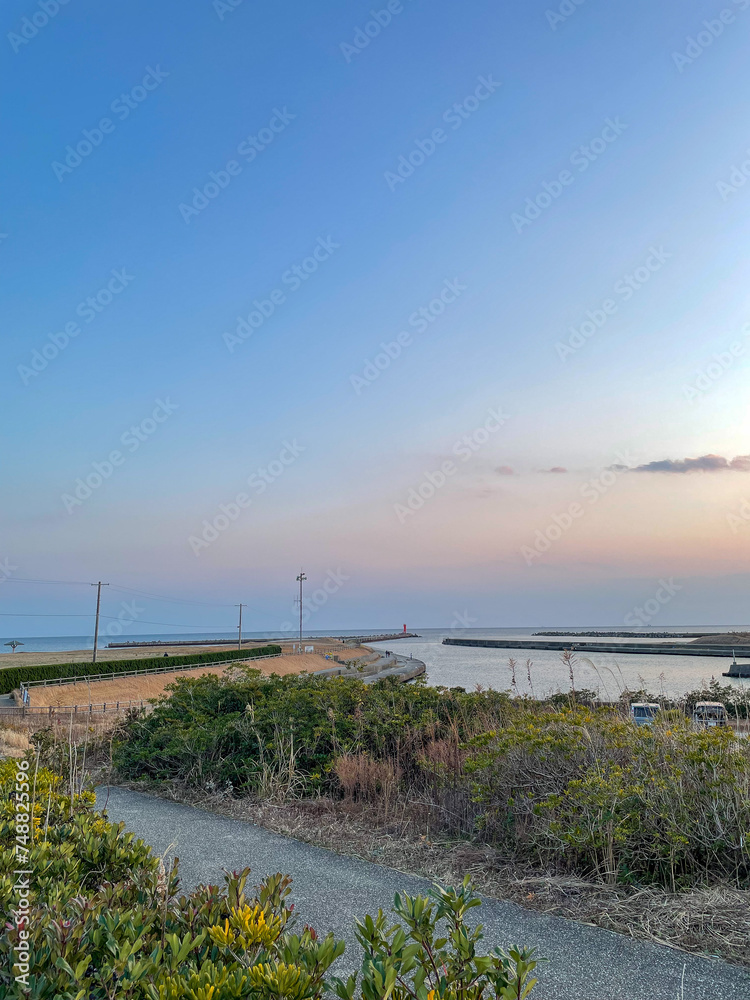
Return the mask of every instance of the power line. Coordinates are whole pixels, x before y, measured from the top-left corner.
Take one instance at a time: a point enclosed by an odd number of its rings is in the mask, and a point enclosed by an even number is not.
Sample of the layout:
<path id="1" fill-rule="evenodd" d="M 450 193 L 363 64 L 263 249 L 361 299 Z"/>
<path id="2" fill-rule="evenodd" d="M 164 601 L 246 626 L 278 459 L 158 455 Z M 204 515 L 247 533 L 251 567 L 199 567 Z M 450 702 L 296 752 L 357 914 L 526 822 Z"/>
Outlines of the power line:
<path id="1" fill-rule="evenodd" d="M 179 623 L 168 623 L 149 621 L 138 618 L 131 621 L 130 624 L 152 624 L 170 627 L 186 629 L 193 628 L 199 628 L 208 629 L 216 631 L 232 631 L 233 627 L 227 624 L 217 625 L 187 625 Z M 121 617 L 101 615 L 101 617 L 113 620 L 122 621 Z"/>
<path id="2" fill-rule="evenodd" d="M 225 608 L 236 607 L 235 604 L 216 602 L 207 602 L 183 598 L 171 597 L 163 595 L 158 595 L 117 584 L 110 584 L 112 590 L 135 594 L 149 599 L 173 603 L 187 604 L 196 606 Z M 52 585 L 65 585 L 86 586 L 91 585 L 89 581 L 68 581 L 10 577 L 3 582 L 10 583 L 22 583 Z M 245 604 L 249 608 L 259 614 L 267 613 L 260 609 Z"/>
<path id="3" fill-rule="evenodd" d="M 171 603 L 182 603 L 213 607 L 233 607 L 236 605 L 213 602 L 204 602 L 181 598 L 172 598 L 161 595 L 156 595 L 116 584 L 111 586 L 116 590 L 135 594 L 156 600 L 160 600 Z"/>
<path id="4" fill-rule="evenodd" d="M 9 613 L 0 613 L 1 616 L 20 617 L 84 617 L 89 618 L 94 617 L 94 613 L 88 614 L 50 614 L 28 613 Z"/>
<path id="5" fill-rule="evenodd" d="M 183 623 L 167 623 L 150 621 L 139 619 L 134 619 L 133 624 L 138 623 L 159 625 L 170 627 L 186 629 L 199 628 L 208 629 L 216 631 L 231 631 L 233 627 L 226 624 L 216 625 L 197 625 L 193 624 L 187 625 Z M 95 613 L 85 614 L 52 614 L 30 613 L 15 613 L 3 612 L 0 616 L 15 617 L 79 617 L 91 618 L 95 617 Z M 122 620 L 120 616 L 109 616 L 101 613 L 99 617 L 111 620 Z"/>

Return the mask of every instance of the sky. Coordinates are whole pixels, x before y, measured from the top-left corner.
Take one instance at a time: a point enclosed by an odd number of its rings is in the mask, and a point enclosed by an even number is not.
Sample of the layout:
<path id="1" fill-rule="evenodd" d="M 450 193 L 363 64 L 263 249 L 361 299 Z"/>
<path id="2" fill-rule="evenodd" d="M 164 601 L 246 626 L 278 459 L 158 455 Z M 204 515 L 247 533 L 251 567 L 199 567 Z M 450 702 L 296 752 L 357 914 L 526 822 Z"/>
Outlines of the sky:
<path id="1" fill-rule="evenodd" d="M 140 632 L 231 627 L 240 601 L 250 630 L 292 628 L 297 573 L 308 575 L 309 629 L 452 626 L 747 624 L 750 469 L 746 384 L 750 346 L 750 144 L 747 51 L 750 2 L 529 2 L 513 5 L 407 0 L 380 3 L 229 0 L 104 5 L 85 0 L 8 0 L 3 9 L 2 303 L 3 484 L 0 602 L 3 636 L 83 634 L 91 629 L 92 580 L 112 584 L 103 601 L 110 619 L 121 614 L 124 587 L 151 594 L 128 627 Z"/>

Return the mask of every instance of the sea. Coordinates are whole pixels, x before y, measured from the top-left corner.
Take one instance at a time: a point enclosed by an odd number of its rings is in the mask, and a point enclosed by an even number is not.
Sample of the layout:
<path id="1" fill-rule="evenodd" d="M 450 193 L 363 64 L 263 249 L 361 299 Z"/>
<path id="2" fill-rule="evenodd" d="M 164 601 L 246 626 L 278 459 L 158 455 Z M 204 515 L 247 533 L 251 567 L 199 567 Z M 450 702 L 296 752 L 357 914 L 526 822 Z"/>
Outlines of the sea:
<path id="1" fill-rule="evenodd" d="M 572 626 L 568 629 L 555 628 L 409 628 L 419 636 L 373 644 L 375 648 L 386 648 L 423 661 L 427 668 L 427 683 L 475 690 L 477 686 L 539 696 L 570 690 L 572 684 L 577 688 L 594 690 L 605 700 L 615 700 L 625 688 L 676 697 L 707 684 L 712 679 L 750 691 L 750 680 L 727 679 L 720 675 L 730 666 L 731 658 L 722 657 L 619 653 L 576 654 L 572 678 L 558 651 L 542 650 L 476 648 L 443 645 L 443 638 L 508 638 L 528 639 L 536 633 L 548 631 L 590 633 L 622 630 L 622 626 Z M 86 650 L 93 648 L 93 636 L 21 637 L 18 652 Z M 236 631 L 213 633 L 186 633 L 127 635 L 114 640 L 100 636 L 100 660 L 106 656 L 106 646 L 108 641 L 167 642 L 201 639 L 236 641 Z M 643 630 L 674 633 L 683 632 L 698 636 L 735 630 L 747 630 L 747 626 L 670 626 Z M 330 630 L 304 633 L 311 639 L 329 636 L 362 636 L 401 631 L 397 629 L 380 628 L 338 631 Z M 245 639 L 295 639 L 291 633 L 267 631 L 243 633 Z M 632 638 L 613 639 L 607 642 L 633 642 Z M 2 645 L 9 640 L 2 639 L 0 648 L 10 653 L 12 648 Z M 750 656 L 738 655 L 738 662 L 748 662 Z M 638 641 L 655 641 L 646 635 Z M 515 668 L 508 662 L 515 658 Z"/>

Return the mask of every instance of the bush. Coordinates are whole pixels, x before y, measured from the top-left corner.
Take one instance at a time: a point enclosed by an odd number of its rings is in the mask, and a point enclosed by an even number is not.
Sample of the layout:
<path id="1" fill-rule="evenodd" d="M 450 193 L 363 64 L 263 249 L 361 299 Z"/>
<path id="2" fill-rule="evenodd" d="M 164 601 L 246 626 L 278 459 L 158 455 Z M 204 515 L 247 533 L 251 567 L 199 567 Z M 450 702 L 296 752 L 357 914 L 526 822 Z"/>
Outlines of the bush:
<path id="1" fill-rule="evenodd" d="M 192 664 L 199 665 L 238 659 L 244 660 L 260 656 L 281 654 L 281 647 L 274 644 L 246 650 L 233 650 L 222 652 L 213 652 L 99 662 L 95 663 L 85 662 L 31 666 L 23 666 L 0 669 L 0 694 L 7 694 L 20 687 L 21 682 L 41 681 L 80 677 L 96 674 L 116 674 L 126 672 L 139 672 L 145 670 L 183 666 Z"/>
<path id="2" fill-rule="evenodd" d="M 678 722 L 663 721 L 652 727 L 638 727 L 607 710 L 592 711 L 578 707 L 562 711 L 522 712 L 502 731 L 490 732 L 471 741 L 465 770 L 472 777 L 474 798 L 482 807 L 481 828 L 485 838 L 537 863 L 592 875 L 609 882 L 656 883 L 675 889 L 706 880 L 728 879 L 743 886 L 750 880 L 750 748 L 728 729 L 692 730 L 684 717 Z"/>
<path id="3" fill-rule="evenodd" d="M 460 889 L 433 888 L 428 897 L 396 894 L 393 911 L 401 922 L 391 926 L 381 909 L 375 920 L 369 916 L 357 924 L 356 936 L 364 952 L 359 994 L 357 990 L 357 977 L 353 975 L 345 982 L 339 979 L 334 982 L 339 1000 L 354 1000 L 359 995 L 365 1000 L 379 1000 L 390 996 L 395 1000 L 429 1000 L 438 997 L 447 1000 L 477 1000 L 484 995 L 502 1000 L 526 1000 L 538 980 L 529 978 L 538 964 L 533 958 L 533 950 L 513 948 L 507 953 L 496 949 L 493 955 L 478 956 L 476 946 L 482 938 L 481 925 L 469 930 L 464 918 L 469 910 L 480 905 L 467 876 Z"/>
<path id="4" fill-rule="evenodd" d="M 239 794 L 265 794 L 269 786 L 294 772 L 296 795 L 338 788 L 333 770 L 334 760 L 343 754 L 367 754 L 373 759 L 391 761 L 408 785 L 431 779 L 419 762 L 431 740 L 467 737 L 484 728 L 489 717 L 495 724 L 510 699 L 494 691 L 476 695 L 384 680 L 369 686 L 356 679 L 292 675 L 266 678 L 247 674 L 240 679 L 208 675 L 198 678 L 179 678 L 167 689 L 171 694 L 161 700 L 147 717 L 131 720 L 114 746 L 114 762 L 121 777 L 182 781 L 196 788 L 231 786 Z"/>
<path id="5" fill-rule="evenodd" d="M 616 707 L 587 707 L 570 698 L 544 703 L 490 691 L 465 692 L 383 681 L 368 686 L 357 680 L 297 676 L 222 678 L 179 679 L 149 717 L 129 720 L 114 746 L 114 761 L 121 777 L 178 781 L 194 788 L 274 800 L 323 793 L 361 803 L 371 818 L 384 821 L 411 804 L 433 830 L 482 839 L 521 862 L 595 878 L 610 884 L 659 885 L 672 889 L 727 880 L 740 887 L 750 886 L 750 745 L 728 729 L 693 731 L 684 712 L 669 707 L 652 726 L 636 726 Z"/>
<path id="6" fill-rule="evenodd" d="M 223 888 L 202 885 L 188 895 L 178 895 L 177 861 L 168 873 L 143 842 L 94 811 L 91 793 L 68 794 L 60 777 L 32 766 L 34 833 L 23 867 L 32 872 L 28 927 L 8 923 L 0 942 L 0 996 L 17 1000 L 29 996 L 37 1000 L 222 1000 L 251 997 L 255 1000 L 320 1000 L 331 993 L 325 977 L 345 946 L 330 933 L 322 939 L 308 926 L 295 930 L 289 877 L 278 874 L 268 877 L 251 897 L 244 894 L 250 869 L 228 874 Z M 454 900 L 467 908 L 477 904 L 467 884 L 459 892 L 440 890 L 435 917 L 445 915 L 453 929 L 448 947 L 433 940 L 429 900 L 405 900 L 399 905 L 426 914 L 410 931 L 414 943 L 397 955 L 401 978 L 410 974 L 415 981 L 428 960 L 427 947 L 437 947 L 455 983 L 472 968 L 488 982 L 516 982 L 520 991 L 497 995 L 525 997 L 534 984 L 526 982 L 531 967 L 528 953 L 513 948 L 506 957 L 475 957 L 476 933 L 462 931 L 462 914 Z M 10 761 L 0 765 L 0 852 L 6 873 L 20 866 L 15 856 L 15 803 L 12 798 L 18 763 Z M 0 903 L 9 917 L 17 903 L 14 875 L 0 878 Z M 380 960 L 374 938 L 365 961 L 365 981 L 371 982 Z M 15 964 L 22 933 L 28 935 L 29 966 Z M 384 919 L 381 912 L 376 921 L 366 916 L 360 928 L 377 927 L 382 938 Z M 440 996 L 456 996 L 442 989 Z"/>

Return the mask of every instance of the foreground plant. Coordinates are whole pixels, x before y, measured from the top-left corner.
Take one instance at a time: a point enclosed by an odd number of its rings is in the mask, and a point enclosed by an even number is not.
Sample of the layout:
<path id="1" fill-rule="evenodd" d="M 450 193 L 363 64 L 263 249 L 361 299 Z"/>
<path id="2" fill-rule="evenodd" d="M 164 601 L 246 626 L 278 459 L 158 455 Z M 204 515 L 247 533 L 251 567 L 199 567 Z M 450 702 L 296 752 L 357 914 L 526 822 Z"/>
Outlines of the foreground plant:
<path id="1" fill-rule="evenodd" d="M 466 925 L 466 913 L 481 904 L 467 876 L 459 889 L 433 888 L 428 896 L 395 895 L 393 911 L 401 922 L 391 925 L 381 909 L 375 919 L 368 915 L 357 927 L 356 936 L 364 951 L 359 991 L 364 1000 L 469 1000 L 492 996 L 505 1000 L 526 1000 L 538 980 L 530 977 L 537 965 L 532 950 L 511 948 L 507 953 L 496 949 L 492 955 L 477 955 L 477 945 L 483 938 L 481 924 L 471 929 Z M 356 974 L 346 980 L 336 979 L 336 991 L 340 1000 L 354 1000 L 358 995 Z"/>
<path id="2" fill-rule="evenodd" d="M 29 918 L 21 925 L 15 918 L 18 904 L 15 845 L 18 825 L 14 795 L 18 762 L 0 763 L 0 903 L 8 921 L 0 941 L 0 997 L 16 1000 L 206 1000 L 320 1000 L 333 995 L 325 977 L 345 946 L 330 933 L 322 939 L 307 925 L 296 931 L 290 877 L 279 874 L 268 877 L 251 897 L 245 894 L 249 870 L 227 874 L 224 888 L 201 886 L 188 895 L 180 895 L 176 860 L 168 872 L 144 842 L 95 811 L 93 794 L 73 791 L 73 785 L 28 759 L 31 823 L 25 823 L 28 850 L 23 864 L 29 873 Z M 463 968 L 465 958 L 449 957 L 452 948 L 472 957 L 477 934 L 460 934 L 465 909 L 478 904 L 468 886 L 457 892 L 441 890 L 435 920 L 456 905 L 450 948 L 440 945 L 451 968 Z M 501 993 L 503 958 L 484 978 L 498 984 L 497 997 L 525 997 L 527 993 Z M 436 941 L 421 925 L 425 947 L 435 954 Z M 453 994 L 442 991 L 435 995 L 473 999 L 478 993 Z M 426 966 L 429 952 L 425 949 L 416 959 Z M 362 926 L 376 926 L 369 916 Z M 29 957 L 17 965 L 20 952 Z"/>

